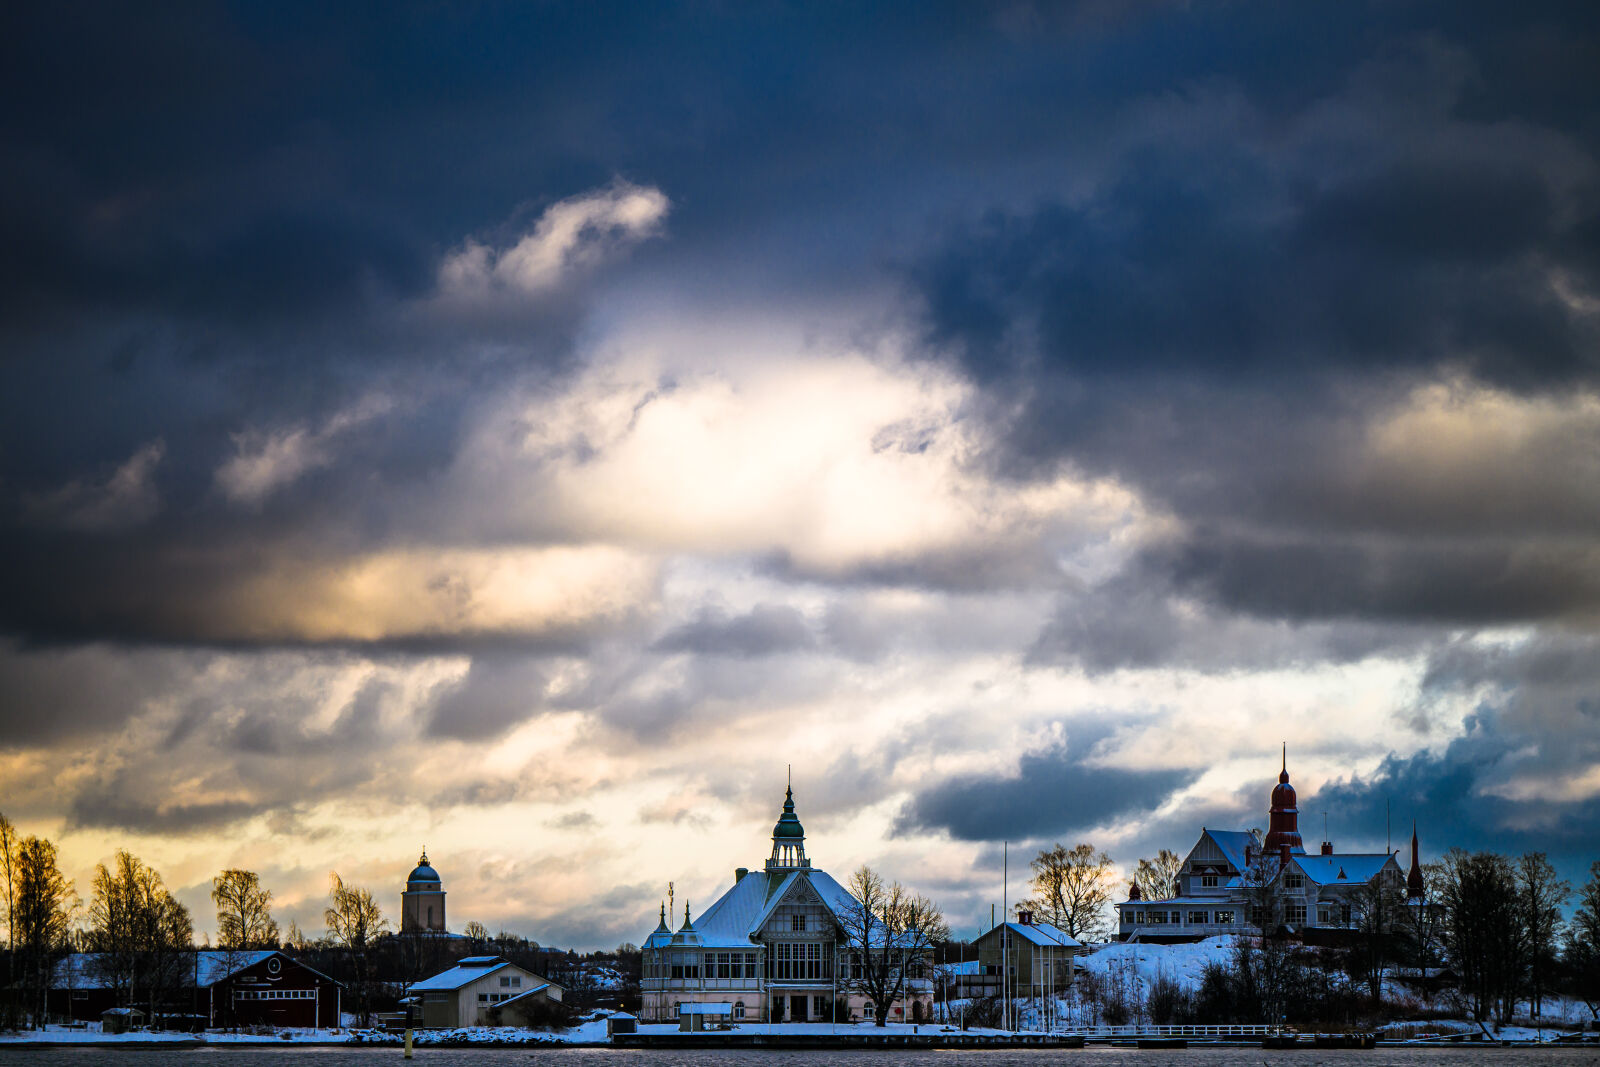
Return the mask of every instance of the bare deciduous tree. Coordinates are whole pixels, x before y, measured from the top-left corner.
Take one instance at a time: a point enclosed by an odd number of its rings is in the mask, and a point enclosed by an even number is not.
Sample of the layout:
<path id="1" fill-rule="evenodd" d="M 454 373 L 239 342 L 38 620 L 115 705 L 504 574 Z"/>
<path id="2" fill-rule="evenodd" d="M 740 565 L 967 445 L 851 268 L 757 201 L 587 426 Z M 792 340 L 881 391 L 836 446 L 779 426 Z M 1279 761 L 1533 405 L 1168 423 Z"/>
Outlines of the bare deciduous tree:
<path id="1" fill-rule="evenodd" d="M 848 947 L 848 962 L 839 978 L 841 987 L 858 991 L 871 1001 L 876 1026 L 885 1026 L 893 1003 L 908 994 L 907 980 L 922 978 L 931 966 L 933 944 L 949 938 L 949 928 L 936 904 L 903 888 L 898 882 L 886 886 L 880 875 L 864 865 L 852 875 L 846 887 L 854 900 L 838 917 L 842 936 Z"/>
<path id="2" fill-rule="evenodd" d="M 330 872 L 330 905 L 325 910 L 325 918 L 333 944 L 344 950 L 350 962 L 356 1010 L 362 1025 L 370 1023 L 372 983 L 370 953 L 372 941 L 389 928 L 380 908 L 368 889 L 345 884 L 337 872 Z"/>
<path id="3" fill-rule="evenodd" d="M 18 843 L 15 856 L 15 892 L 11 919 L 12 935 L 23 973 L 22 984 L 26 991 L 35 1028 L 43 1028 L 52 967 L 57 957 L 68 949 L 71 919 L 77 900 L 73 885 L 59 869 L 56 847 L 47 840 L 31 836 Z"/>
<path id="4" fill-rule="evenodd" d="M 1445 942 L 1452 963 L 1457 972 L 1466 1007 L 1481 1025 L 1492 1017 L 1502 1024 L 1510 1018 L 1521 982 L 1524 963 L 1515 871 L 1505 856 L 1484 852 L 1470 854 L 1453 848 L 1444 857 L 1440 899 L 1445 909 Z"/>
<path id="5" fill-rule="evenodd" d="M 1541 1015 L 1543 995 L 1549 986 L 1556 963 L 1557 944 L 1561 926 L 1561 910 L 1571 894 L 1570 883 L 1559 878 L 1543 852 L 1529 852 L 1520 857 L 1516 869 L 1516 880 L 1524 933 L 1527 968 L 1527 989 L 1534 1015 Z"/>
<path id="6" fill-rule="evenodd" d="M 1178 896 L 1178 877 L 1183 861 L 1174 851 L 1162 848 L 1154 859 L 1142 858 L 1138 861 L 1134 880 L 1146 900 L 1166 900 Z"/>
<path id="7" fill-rule="evenodd" d="M 1568 933 L 1566 959 L 1577 995 L 1586 1005 L 1595 1019 L 1600 1019 L 1600 860 L 1591 865 L 1589 878 L 1579 891 L 1580 903 L 1574 914 Z"/>
<path id="8" fill-rule="evenodd" d="M 213 881 L 212 898 L 217 907 L 218 947 L 227 950 L 269 949 L 278 947 L 279 929 L 270 912 L 272 893 L 261 886 L 256 872 L 239 869 L 225 869 Z"/>
<path id="9" fill-rule="evenodd" d="M 15 987 L 17 981 L 16 968 L 16 948 L 13 922 L 15 899 L 15 865 L 18 841 L 14 825 L 0 812 L 0 882 L 3 886 L 3 896 L 0 900 L 6 925 L 5 943 L 7 966 L 6 983 L 8 991 Z M 17 1005 L 9 992 L 0 1001 L 0 1030 L 15 1030 L 19 1024 Z"/>
<path id="10" fill-rule="evenodd" d="M 1031 862 L 1033 873 L 1031 880 L 1032 896 L 1018 905 L 1080 941 L 1103 939 L 1109 931 L 1108 910 L 1112 900 L 1112 861 L 1106 853 L 1096 851 L 1091 844 L 1081 843 L 1069 850 L 1059 843 L 1052 848 L 1041 850 Z"/>

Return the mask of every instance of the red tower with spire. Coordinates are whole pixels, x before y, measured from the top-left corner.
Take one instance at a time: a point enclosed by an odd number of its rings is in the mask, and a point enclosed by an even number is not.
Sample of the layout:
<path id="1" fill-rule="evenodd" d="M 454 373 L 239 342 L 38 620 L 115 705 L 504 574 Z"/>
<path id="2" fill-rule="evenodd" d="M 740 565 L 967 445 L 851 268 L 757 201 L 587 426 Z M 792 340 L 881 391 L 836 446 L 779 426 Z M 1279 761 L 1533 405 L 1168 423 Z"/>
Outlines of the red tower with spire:
<path id="1" fill-rule="evenodd" d="M 1286 743 L 1284 743 L 1282 768 L 1279 778 L 1279 783 L 1272 791 L 1268 833 L 1263 844 L 1263 853 L 1304 852 L 1303 843 L 1297 825 L 1298 813 L 1296 792 L 1289 782 L 1286 763 Z"/>

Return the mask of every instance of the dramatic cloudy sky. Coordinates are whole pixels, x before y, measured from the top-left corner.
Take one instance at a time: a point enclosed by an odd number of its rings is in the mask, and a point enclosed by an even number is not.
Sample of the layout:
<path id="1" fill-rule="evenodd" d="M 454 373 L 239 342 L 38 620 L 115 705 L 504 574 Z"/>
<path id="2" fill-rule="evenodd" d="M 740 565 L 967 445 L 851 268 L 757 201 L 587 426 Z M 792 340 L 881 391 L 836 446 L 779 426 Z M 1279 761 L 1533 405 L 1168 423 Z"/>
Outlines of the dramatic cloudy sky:
<path id="1" fill-rule="evenodd" d="M 1203 825 L 1260 826 L 1285 740 L 1310 837 L 1370 850 L 1419 819 L 1426 848 L 1544 849 L 1575 875 L 1600 832 L 1600 17 L 1594 4 L 1084 2 L 1053 4 L 4 5 L 0 27 L 0 708 L 0 808 L 25 831 L 53 836 L 79 883 L 120 845 L 157 866 L 211 927 L 205 882 L 224 864 L 259 869 L 287 919 L 317 930 L 329 869 L 375 889 L 389 908 L 423 844 L 445 875 L 452 916 L 579 948 L 642 939 L 668 883 L 699 905 L 763 857 L 790 763 L 813 858 L 838 874 L 866 861 L 932 895 L 968 933 L 1000 895 L 1000 852 L 1088 839 L 1126 866 L 1161 846 L 1185 850 Z"/>

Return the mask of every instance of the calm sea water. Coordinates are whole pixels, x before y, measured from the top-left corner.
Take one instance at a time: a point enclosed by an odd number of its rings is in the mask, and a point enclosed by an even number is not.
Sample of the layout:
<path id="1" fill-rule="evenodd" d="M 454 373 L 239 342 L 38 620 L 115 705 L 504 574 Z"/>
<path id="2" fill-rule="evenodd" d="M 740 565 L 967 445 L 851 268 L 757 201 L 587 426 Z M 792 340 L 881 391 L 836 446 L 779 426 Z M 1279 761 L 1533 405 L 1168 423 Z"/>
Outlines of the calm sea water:
<path id="1" fill-rule="evenodd" d="M 413 1063 L 426 1067 L 517 1065 L 544 1067 L 724 1067 L 751 1062 L 767 1067 L 1002 1067 L 1140 1067 L 1171 1064 L 1177 1067 L 1314 1067 L 1445 1067 L 1536 1064 L 1540 1067 L 1567 1067 L 1600 1064 L 1600 1053 L 1592 1049 L 1440 1049 L 1318 1050 L 1204 1049 L 1156 1051 L 1090 1047 L 1084 1050 L 838 1051 L 595 1050 L 417 1049 Z M 71 1049 L 21 1050 L 0 1050 L 0 1067 L 32 1065 L 65 1065 L 114 1062 L 131 1067 L 157 1067 L 168 1063 L 196 1067 L 262 1067 L 280 1061 L 295 1067 L 374 1067 L 381 1063 L 404 1064 L 399 1049 L 296 1049 L 292 1048 L 175 1050 Z"/>

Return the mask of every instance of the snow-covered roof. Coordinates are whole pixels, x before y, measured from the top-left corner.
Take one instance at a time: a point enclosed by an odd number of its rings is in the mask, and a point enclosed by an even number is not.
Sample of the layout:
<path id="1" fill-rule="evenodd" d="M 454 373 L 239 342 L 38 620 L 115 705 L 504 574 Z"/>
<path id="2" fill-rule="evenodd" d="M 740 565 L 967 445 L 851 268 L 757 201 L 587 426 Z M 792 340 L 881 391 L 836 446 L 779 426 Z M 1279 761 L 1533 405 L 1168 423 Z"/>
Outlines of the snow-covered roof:
<path id="1" fill-rule="evenodd" d="M 1164 905 L 1169 906 L 1231 905 L 1238 902 L 1228 897 L 1214 895 L 1200 896 L 1175 897 L 1156 900 L 1138 900 L 1117 902 L 1115 906 L 1120 909 L 1131 907 L 1140 908 L 1158 908 Z"/>
<path id="2" fill-rule="evenodd" d="M 1237 870 L 1243 870 L 1249 866 L 1245 854 L 1247 845 L 1256 846 L 1258 842 L 1254 835 L 1248 831 L 1218 830 L 1204 829 L 1203 834 L 1209 837 L 1223 854 L 1231 866 Z"/>
<path id="3" fill-rule="evenodd" d="M 546 981 L 502 1001 L 496 1006 L 501 1008 L 515 1004 L 522 999 L 543 993 L 551 988 L 551 983 Z"/>
<path id="4" fill-rule="evenodd" d="M 824 871 L 807 868 L 781 871 L 752 871 L 740 879 L 692 923 L 700 945 L 708 947 L 754 947 L 753 937 L 800 879 L 806 880 L 834 916 L 840 916 L 856 906 L 855 900 L 844 887 Z"/>
<path id="5" fill-rule="evenodd" d="M 186 975 L 200 988 L 208 987 L 273 956 L 279 956 L 324 978 L 328 977 L 276 950 L 197 950 L 185 964 Z M 110 982 L 105 968 L 101 966 L 99 953 L 73 953 L 56 962 L 52 975 L 52 988 L 95 989 L 110 988 Z"/>
<path id="6" fill-rule="evenodd" d="M 423 991 L 446 991 L 458 989 L 474 981 L 513 965 L 507 959 L 492 957 L 469 957 L 458 962 L 456 966 L 408 986 L 408 992 Z"/>
<path id="7" fill-rule="evenodd" d="M 1013 921 L 1005 923 L 985 933 L 984 938 L 991 936 L 995 930 L 1003 928 L 1011 931 L 1012 936 L 1018 936 L 1035 945 L 1047 947 L 1053 946 L 1067 948 L 1082 947 L 1080 942 L 1052 925 L 1039 923 L 1025 924 Z"/>
<path id="8" fill-rule="evenodd" d="M 1394 860 L 1390 854 L 1336 854 L 1295 855 L 1294 861 L 1311 881 L 1319 885 L 1356 884 L 1368 882 Z"/>

